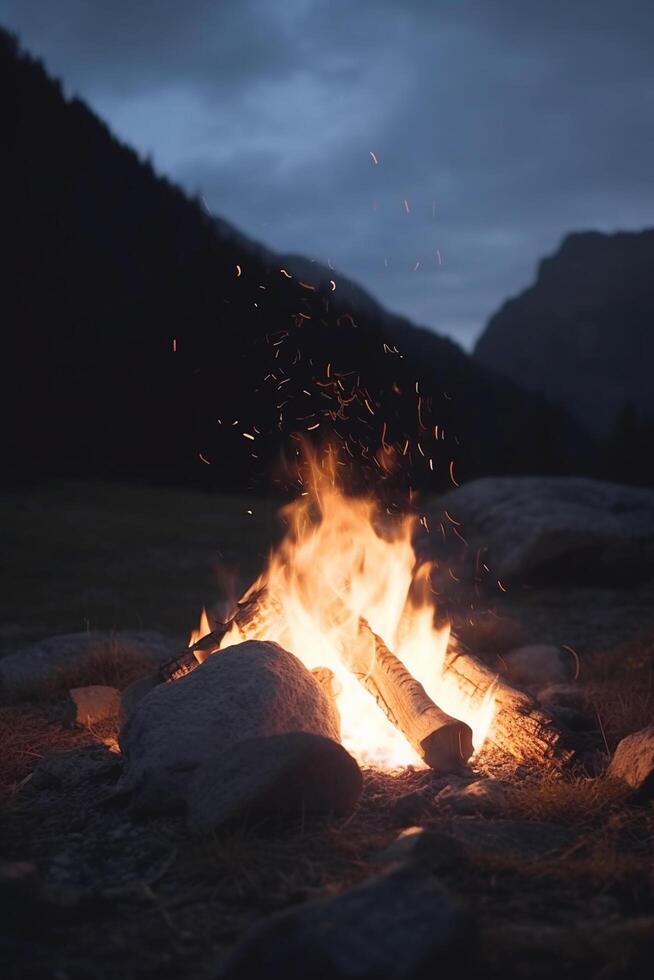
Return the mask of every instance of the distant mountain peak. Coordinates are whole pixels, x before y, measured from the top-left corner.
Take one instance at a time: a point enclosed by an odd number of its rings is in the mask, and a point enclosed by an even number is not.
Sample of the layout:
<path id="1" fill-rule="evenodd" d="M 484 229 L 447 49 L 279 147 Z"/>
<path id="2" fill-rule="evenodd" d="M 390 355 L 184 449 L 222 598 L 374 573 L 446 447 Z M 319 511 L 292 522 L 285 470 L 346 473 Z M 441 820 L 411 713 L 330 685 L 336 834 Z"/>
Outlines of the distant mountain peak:
<path id="1" fill-rule="evenodd" d="M 622 409 L 629 404 L 645 415 L 654 418 L 654 386 L 651 382 L 651 365 L 654 361 L 654 229 L 606 234 L 592 230 L 567 235 L 556 252 L 540 261 L 536 281 L 523 292 L 507 301 L 489 321 L 474 350 L 475 360 L 518 383 L 561 404 L 593 432 L 608 434 Z"/>

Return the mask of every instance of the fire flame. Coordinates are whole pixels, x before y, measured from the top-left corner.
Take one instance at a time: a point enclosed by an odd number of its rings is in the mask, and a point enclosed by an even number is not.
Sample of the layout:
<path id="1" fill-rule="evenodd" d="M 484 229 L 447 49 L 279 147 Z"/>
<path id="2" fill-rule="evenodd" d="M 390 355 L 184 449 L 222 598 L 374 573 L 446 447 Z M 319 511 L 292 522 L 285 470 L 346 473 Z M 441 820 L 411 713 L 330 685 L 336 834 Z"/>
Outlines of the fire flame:
<path id="1" fill-rule="evenodd" d="M 210 632 L 211 628 L 206 610 L 207 609 L 203 607 L 201 612 L 199 624 L 197 628 L 191 631 L 188 644 L 191 647 Z"/>
<path id="2" fill-rule="evenodd" d="M 274 640 L 297 656 L 308 669 L 329 668 L 333 674 L 332 688 L 340 712 L 342 742 L 360 761 L 388 768 L 423 764 L 417 753 L 386 716 L 348 666 L 348 650 L 354 650 L 362 616 L 441 709 L 471 726 L 475 751 L 480 749 L 490 729 L 494 712 L 494 697 L 490 690 L 481 704 L 474 704 L 447 671 L 444 658 L 451 638 L 449 626 L 435 629 L 429 563 L 419 563 L 411 543 L 416 517 L 407 515 L 391 523 L 372 499 L 346 496 L 337 485 L 334 455 L 327 453 L 322 466 L 311 459 L 307 492 L 283 510 L 288 532 L 270 558 L 266 571 L 249 589 L 242 601 L 264 588 L 259 614 L 243 631 L 234 623 L 221 642 L 220 650 L 247 639 Z M 195 640 L 210 632 L 205 610 Z"/>

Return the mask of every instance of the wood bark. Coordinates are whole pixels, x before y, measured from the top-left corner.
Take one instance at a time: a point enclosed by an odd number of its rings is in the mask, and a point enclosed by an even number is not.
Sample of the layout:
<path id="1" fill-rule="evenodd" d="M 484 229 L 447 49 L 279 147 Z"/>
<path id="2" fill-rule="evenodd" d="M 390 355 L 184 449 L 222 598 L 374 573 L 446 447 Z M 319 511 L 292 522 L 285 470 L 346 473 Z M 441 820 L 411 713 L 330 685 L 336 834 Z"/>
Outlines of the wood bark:
<path id="1" fill-rule="evenodd" d="M 392 723 L 401 731 L 423 760 L 433 769 L 440 772 L 456 771 L 466 763 L 473 751 L 472 732 L 468 725 L 446 714 L 431 700 L 420 683 L 411 675 L 404 665 L 388 648 L 382 639 L 373 632 L 365 620 L 361 620 L 359 633 L 354 650 L 346 652 L 348 666 L 371 694 Z"/>
<path id="2" fill-rule="evenodd" d="M 536 763 L 549 763 L 558 767 L 566 765 L 574 756 L 570 734 L 527 694 L 514 688 L 497 677 L 495 673 L 470 653 L 450 648 L 445 659 L 446 670 L 455 676 L 462 691 L 477 705 L 481 703 L 488 689 L 493 686 L 496 710 L 489 737 L 490 741 L 500 749 L 521 762 Z"/>

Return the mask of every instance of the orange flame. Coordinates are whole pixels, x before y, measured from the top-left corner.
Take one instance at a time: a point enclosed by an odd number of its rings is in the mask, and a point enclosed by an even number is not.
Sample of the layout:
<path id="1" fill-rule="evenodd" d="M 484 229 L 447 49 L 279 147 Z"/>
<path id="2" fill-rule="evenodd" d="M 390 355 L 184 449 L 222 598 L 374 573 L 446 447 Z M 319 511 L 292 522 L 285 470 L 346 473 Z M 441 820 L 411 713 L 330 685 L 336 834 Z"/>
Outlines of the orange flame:
<path id="1" fill-rule="evenodd" d="M 196 629 L 192 630 L 189 638 L 188 645 L 190 647 L 192 646 L 209 633 L 211 629 L 206 609 L 203 606 L 201 613 L 199 624 Z"/>
<path id="2" fill-rule="evenodd" d="M 418 563 L 411 541 L 416 518 L 407 515 L 392 524 L 371 499 L 346 496 L 337 486 L 335 453 L 324 453 L 324 469 L 314 460 L 309 460 L 309 478 L 304 480 L 305 493 L 283 511 L 288 527 L 284 539 L 272 555 L 265 573 L 250 588 L 243 599 L 266 586 L 257 620 L 242 631 L 234 624 L 222 640 L 221 650 L 245 639 L 274 640 L 296 655 L 308 668 L 329 667 L 335 677 L 334 689 L 341 718 L 342 742 L 361 761 L 387 767 L 423 764 L 413 748 L 387 718 L 348 666 L 348 650 L 354 650 L 362 616 L 444 711 L 470 724 L 476 751 L 480 749 L 488 733 L 494 713 L 494 697 L 490 690 L 481 705 L 472 703 L 445 668 L 445 655 L 450 639 L 449 626 L 435 629 L 428 563 Z M 210 631 L 205 613 L 197 637 Z"/>

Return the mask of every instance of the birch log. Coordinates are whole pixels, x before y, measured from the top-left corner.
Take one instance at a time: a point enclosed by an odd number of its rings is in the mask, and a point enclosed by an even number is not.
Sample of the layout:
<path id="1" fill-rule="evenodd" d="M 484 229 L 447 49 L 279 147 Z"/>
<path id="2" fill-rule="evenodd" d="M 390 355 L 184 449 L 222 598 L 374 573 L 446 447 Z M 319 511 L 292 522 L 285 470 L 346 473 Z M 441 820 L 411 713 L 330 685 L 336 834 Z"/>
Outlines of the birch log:
<path id="1" fill-rule="evenodd" d="M 446 714 L 431 700 L 420 683 L 412 676 L 402 663 L 388 648 L 382 639 L 373 632 L 365 620 L 361 620 L 357 642 L 347 657 L 347 665 L 371 694 L 392 723 L 399 729 L 427 765 L 439 772 L 454 772 L 465 764 L 473 752 L 472 732 L 468 725 Z"/>

